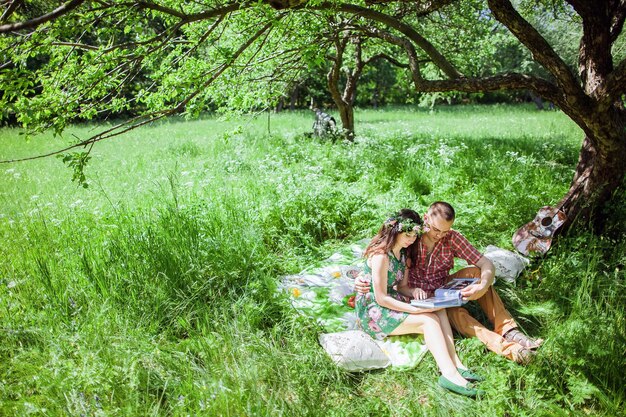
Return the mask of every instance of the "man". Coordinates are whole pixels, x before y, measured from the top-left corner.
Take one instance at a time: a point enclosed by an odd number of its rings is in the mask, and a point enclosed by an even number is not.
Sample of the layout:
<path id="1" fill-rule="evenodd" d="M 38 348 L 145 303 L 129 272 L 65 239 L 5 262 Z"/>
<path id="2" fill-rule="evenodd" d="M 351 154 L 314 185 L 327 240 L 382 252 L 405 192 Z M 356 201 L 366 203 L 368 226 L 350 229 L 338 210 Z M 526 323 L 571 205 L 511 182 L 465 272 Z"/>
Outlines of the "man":
<path id="1" fill-rule="evenodd" d="M 455 219 L 455 211 L 448 202 L 434 202 L 424 216 L 424 233 L 416 243 L 416 263 L 410 265 L 408 282 L 404 282 L 397 291 L 416 299 L 423 299 L 433 295 L 435 289 L 441 286 L 451 279 L 460 277 L 479 278 L 478 282 L 465 288 L 460 292 L 465 300 L 476 300 L 494 327 L 493 331 L 488 329 L 461 307 L 447 308 L 448 316 L 452 325 L 458 332 L 467 337 L 476 336 L 484 343 L 489 350 L 519 363 L 526 363 L 532 358 L 535 350 L 543 341 L 530 339 L 518 330 L 516 322 L 505 308 L 500 298 L 492 286 L 494 279 L 494 268 L 493 263 L 472 246 L 467 239 L 458 232 L 451 229 Z M 466 260 L 471 267 L 463 268 L 450 276 L 450 271 L 454 265 L 454 257 Z M 357 278 L 356 289 L 360 292 L 368 292 L 369 284 Z"/>

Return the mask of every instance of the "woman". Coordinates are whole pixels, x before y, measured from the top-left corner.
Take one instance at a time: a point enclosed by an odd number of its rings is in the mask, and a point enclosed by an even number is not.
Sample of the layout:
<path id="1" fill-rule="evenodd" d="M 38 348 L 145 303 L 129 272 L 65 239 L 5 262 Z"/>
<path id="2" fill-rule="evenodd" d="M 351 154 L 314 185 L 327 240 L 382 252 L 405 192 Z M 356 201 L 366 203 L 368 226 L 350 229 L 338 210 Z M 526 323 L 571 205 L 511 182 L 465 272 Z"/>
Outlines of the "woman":
<path id="1" fill-rule="evenodd" d="M 407 265 L 408 253 L 422 229 L 422 220 L 414 210 L 402 209 L 399 213 L 386 221 L 367 247 L 364 254 L 366 261 L 364 267 L 365 278 L 370 280 L 370 292 L 365 294 L 358 293 L 355 306 L 359 325 L 365 332 L 378 339 L 391 335 L 423 333 L 427 347 L 432 354 L 442 374 L 439 379 L 439 385 L 456 393 L 472 397 L 476 396 L 479 392 L 469 381 L 479 381 L 483 379 L 474 374 L 463 365 L 456 353 L 451 329 L 445 309 L 427 309 L 415 307 L 404 301 L 407 298 L 397 291 L 406 284 L 408 270 Z"/>

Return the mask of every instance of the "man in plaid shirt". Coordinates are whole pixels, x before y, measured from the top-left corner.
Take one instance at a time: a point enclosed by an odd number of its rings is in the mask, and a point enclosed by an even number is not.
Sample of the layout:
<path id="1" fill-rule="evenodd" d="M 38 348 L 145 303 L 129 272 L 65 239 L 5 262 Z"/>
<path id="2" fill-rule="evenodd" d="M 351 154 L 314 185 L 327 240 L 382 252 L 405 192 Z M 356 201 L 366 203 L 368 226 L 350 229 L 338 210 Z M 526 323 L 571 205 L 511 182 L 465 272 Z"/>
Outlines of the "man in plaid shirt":
<path id="1" fill-rule="evenodd" d="M 435 202 L 430 207 L 424 217 L 425 232 L 413 246 L 414 254 L 409 265 L 408 280 L 404 280 L 397 290 L 407 296 L 417 299 L 424 299 L 433 295 L 435 289 L 440 287 L 452 278 L 479 278 L 478 282 L 461 290 L 464 300 L 476 300 L 494 327 L 493 331 L 488 329 L 481 323 L 470 315 L 466 309 L 461 307 L 447 308 L 448 316 L 453 327 L 464 336 L 477 336 L 491 351 L 520 363 L 527 363 L 531 358 L 534 350 L 543 341 L 530 339 L 518 330 L 516 322 L 504 306 L 501 299 L 492 287 L 495 269 L 493 263 L 472 246 L 464 236 L 451 228 L 455 219 L 454 207 L 445 202 Z M 450 276 L 450 271 L 454 266 L 454 258 L 464 259 L 471 266 L 460 270 Z M 363 292 L 363 281 L 357 280 L 356 287 L 358 291 Z"/>

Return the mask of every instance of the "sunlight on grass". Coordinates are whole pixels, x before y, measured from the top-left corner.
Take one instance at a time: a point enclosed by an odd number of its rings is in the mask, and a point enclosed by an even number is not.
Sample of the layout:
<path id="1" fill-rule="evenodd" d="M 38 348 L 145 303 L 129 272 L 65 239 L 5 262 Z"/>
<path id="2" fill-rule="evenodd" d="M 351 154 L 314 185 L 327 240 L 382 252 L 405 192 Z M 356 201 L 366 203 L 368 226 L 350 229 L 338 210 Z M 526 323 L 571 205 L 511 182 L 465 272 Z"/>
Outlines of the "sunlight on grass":
<path id="1" fill-rule="evenodd" d="M 448 416 L 462 410 L 466 416 L 539 415 L 618 415 L 623 407 L 626 333 L 624 195 L 618 195 L 607 236 L 591 236 L 582 225 L 568 237 L 562 238 L 546 258 L 534 259 L 515 286 L 498 285 L 507 305 L 528 333 L 547 339 L 535 362 L 524 368 L 487 352 L 477 339 L 457 339 L 460 356 L 487 376 L 485 400 L 474 401 L 448 393 L 437 387 L 435 362 L 429 357 L 415 370 L 348 374 L 336 368 L 317 344 L 318 325 L 296 316 L 275 288 L 280 275 L 298 272 L 331 254 L 336 248 L 373 235 L 383 216 L 406 205 L 422 212 L 436 198 L 452 202 L 460 216 L 455 226 L 481 249 L 491 244 L 510 249 L 512 232 L 535 216 L 538 207 L 557 202 L 569 186 L 582 137 L 581 131 L 560 112 L 538 112 L 527 106 L 475 106 L 422 109 L 405 108 L 357 111 L 357 136 L 354 144 L 325 142 L 307 137 L 314 119 L 311 112 L 272 114 L 268 125 L 267 114 L 228 120 L 209 117 L 191 121 L 171 119 L 95 145 L 86 173 L 90 188 L 83 189 L 70 181 L 71 173 L 57 157 L 3 165 L 0 169 L 0 314 L 2 321 L 0 340 L 0 415 L 337 415 Z M 48 152 L 76 137 L 84 138 L 103 126 L 73 126 L 63 138 L 39 137 L 26 143 L 16 130 L 0 129 L 0 158 L 22 157 Z"/>

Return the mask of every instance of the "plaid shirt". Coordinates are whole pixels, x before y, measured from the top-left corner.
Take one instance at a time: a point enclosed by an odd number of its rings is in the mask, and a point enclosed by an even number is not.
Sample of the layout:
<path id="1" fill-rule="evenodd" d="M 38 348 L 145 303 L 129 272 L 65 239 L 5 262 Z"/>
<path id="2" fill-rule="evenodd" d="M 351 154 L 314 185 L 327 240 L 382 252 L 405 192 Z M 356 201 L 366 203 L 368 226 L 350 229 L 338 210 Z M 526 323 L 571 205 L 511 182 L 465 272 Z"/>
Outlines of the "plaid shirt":
<path id="1" fill-rule="evenodd" d="M 431 295 L 435 289 L 443 285 L 449 275 L 450 270 L 454 267 L 454 258 L 458 258 L 466 260 L 471 265 L 475 265 L 483 255 L 475 248 L 470 243 L 463 235 L 456 231 L 451 230 L 448 234 L 441 238 L 434 248 L 430 256 L 428 256 L 426 245 L 422 243 L 421 239 L 416 242 L 417 246 L 417 260 L 416 265 L 412 265 L 409 270 L 408 285 L 411 288 L 419 287 Z"/>

